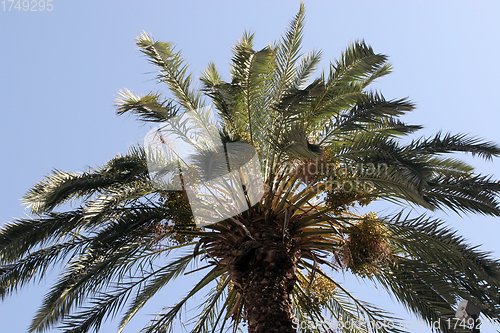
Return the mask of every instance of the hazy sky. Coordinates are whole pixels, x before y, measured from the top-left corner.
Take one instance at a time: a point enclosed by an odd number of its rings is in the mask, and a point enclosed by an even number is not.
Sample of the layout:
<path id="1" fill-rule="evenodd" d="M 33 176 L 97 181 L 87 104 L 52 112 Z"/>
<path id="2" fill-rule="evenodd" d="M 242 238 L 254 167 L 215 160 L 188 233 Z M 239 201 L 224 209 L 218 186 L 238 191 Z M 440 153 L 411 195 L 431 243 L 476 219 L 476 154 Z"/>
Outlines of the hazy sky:
<path id="1" fill-rule="evenodd" d="M 160 40 L 174 42 L 190 63 L 196 78 L 210 60 L 214 61 L 227 79 L 230 48 L 241 36 L 245 28 L 256 32 L 256 48 L 262 48 L 280 36 L 299 7 L 299 1 L 112 1 L 67 1 L 52 0 L 52 11 L 27 12 L 0 3 L 0 108 L 1 164 L 0 225 L 27 213 L 19 200 L 28 188 L 52 170 L 79 171 L 88 166 L 100 165 L 135 142 L 141 141 L 150 127 L 137 122 L 131 117 L 115 116 L 113 103 L 118 91 L 126 87 L 138 94 L 165 89 L 153 81 L 153 68 L 135 47 L 134 38 L 144 30 Z M 418 105 L 417 110 L 404 118 L 407 122 L 425 125 L 422 135 L 429 135 L 438 131 L 470 133 L 500 143 L 500 106 L 498 102 L 500 70 L 500 1 L 305 1 L 307 11 L 304 41 L 304 52 L 314 48 L 323 50 L 324 68 L 352 41 L 362 38 L 378 52 L 388 55 L 394 66 L 394 73 L 380 80 L 376 86 L 388 99 L 408 97 Z M 0 331 L 10 333 L 24 332 L 50 284 L 42 282 L 39 286 L 33 285 L 0 304 Z M 476 216 L 464 217 L 449 212 L 438 213 L 472 242 L 500 257 L 499 237 L 500 219 Z M 125 332 L 137 332 L 148 319 L 146 315 L 174 302 L 189 281 L 181 280 L 167 290 L 133 321 Z M 367 283 L 358 287 L 356 281 L 347 281 L 348 286 L 359 296 L 411 320 L 402 308 Z M 487 164 L 480 160 L 467 158 L 483 173 L 499 175 L 499 160 Z M 388 204 L 376 206 L 388 212 L 398 209 Z M 113 326 L 106 326 L 106 332 L 111 332 Z"/>

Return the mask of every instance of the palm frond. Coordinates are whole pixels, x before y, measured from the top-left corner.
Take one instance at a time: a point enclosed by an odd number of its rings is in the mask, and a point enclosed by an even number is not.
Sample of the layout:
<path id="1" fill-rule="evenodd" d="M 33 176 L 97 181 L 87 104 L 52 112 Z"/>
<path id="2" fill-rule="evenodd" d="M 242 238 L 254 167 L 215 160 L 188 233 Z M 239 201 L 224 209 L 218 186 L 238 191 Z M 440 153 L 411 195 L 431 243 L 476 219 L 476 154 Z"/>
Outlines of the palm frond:
<path id="1" fill-rule="evenodd" d="M 188 67 L 185 61 L 181 56 L 180 52 L 176 52 L 171 43 L 167 43 L 154 40 L 152 36 L 144 32 L 137 38 L 136 43 L 142 53 L 146 55 L 151 63 L 160 67 L 160 71 L 157 77 L 158 81 L 166 83 L 176 98 L 178 103 L 187 111 L 195 111 L 203 106 L 200 93 L 194 91 L 191 87 L 192 83 L 191 74 L 187 74 Z"/>
<path id="2" fill-rule="evenodd" d="M 465 134 L 459 134 L 455 135 L 438 133 L 434 137 L 428 138 L 421 138 L 413 141 L 408 147 L 418 153 L 440 153 L 463 152 L 471 153 L 474 157 L 476 155 L 490 161 L 494 157 L 500 156 L 500 148 L 496 143 L 485 141 L 475 137 L 470 137 Z"/>
<path id="3" fill-rule="evenodd" d="M 26 253 L 40 245 L 56 240 L 61 239 L 65 236 L 71 234 L 83 221 L 83 212 L 79 210 L 62 213 L 50 213 L 43 217 L 28 219 L 18 219 L 11 223 L 8 223 L 0 229 L 0 263 L 5 264 L 9 264 L 23 257 Z"/>
<path id="4" fill-rule="evenodd" d="M 151 333 L 160 331 L 163 332 L 173 332 L 173 326 L 175 319 L 182 308 L 190 298 L 203 288 L 213 281 L 218 277 L 222 275 L 225 271 L 215 267 L 209 271 L 181 301 L 174 306 L 170 308 L 167 313 L 158 315 L 155 319 L 151 321 L 149 325 L 144 328 L 140 333 Z"/>
<path id="5" fill-rule="evenodd" d="M 144 286 L 140 288 L 136 295 L 131 302 L 127 310 L 121 319 L 118 333 L 122 332 L 126 325 L 145 304 L 151 298 L 162 288 L 172 280 L 184 273 L 188 266 L 196 256 L 196 255 L 192 253 L 180 257 L 169 264 L 156 270 L 148 277 L 148 281 Z"/>
<path id="6" fill-rule="evenodd" d="M 405 112 L 413 110 L 414 106 L 412 103 L 404 99 L 388 101 L 381 95 L 376 93 L 362 94 L 357 100 L 355 106 L 347 112 L 341 114 L 336 117 L 336 122 L 329 132 L 328 130 L 322 139 L 322 142 L 327 142 L 331 139 L 336 139 L 336 136 L 352 131 L 358 131 L 368 129 L 367 124 L 378 124 L 382 125 L 384 120 L 392 119 L 393 117 L 401 115 Z"/>
<path id="7" fill-rule="evenodd" d="M 337 323 L 344 324 L 342 329 L 348 332 L 404 332 L 399 328 L 403 326 L 398 324 L 400 319 L 381 309 L 366 302 L 361 301 L 352 295 L 336 281 L 319 269 L 316 274 L 322 277 L 336 287 L 329 296 L 325 306 L 334 317 Z M 388 323 L 389 321 L 395 325 L 372 325 L 375 323 Z M 312 269 L 311 265 L 303 262 L 304 265 Z"/>
<path id="8" fill-rule="evenodd" d="M 206 298 L 206 302 L 199 307 L 202 308 L 199 316 L 195 319 L 195 325 L 192 330 L 192 333 L 207 333 L 216 331 L 220 319 L 224 312 L 228 312 L 232 309 L 226 306 L 230 304 L 226 301 L 221 308 L 219 303 L 225 298 L 225 294 L 231 280 L 228 276 L 222 276 L 220 281 L 218 283 L 216 288 L 212 288 Z M 223 327 L 219 328 L 222 332 Z M 229 316 L 229 313 L 225 314 Z"/>
<path id="9" fill-rule="evenodd" d="M 147 236 L 151 234 L 143 227 L 152 221 L 163 219 L 154 209 L 144 209 L 126 210 L 119 219 L 94 235 L 91 242 L 79 256 L 73 257 L 65 271 L 58 281 L 47 294 L 42 305 L 30 326 L 30 332 L 40 332 L 53 326 L 75 307 L 80 305 L 93 293 L 106 286 L 112 281 L 116 279 L 120 280 L 133 266 L 139 262 L 138 257 L 148 261 L 158 253 L 150 250 L 151 244 Z"/>
<path id="10" fill-rule="evenodd" d="M 39 214 L 45 212 L 49 212 L 56 207 L 72 199 L 85 199 L 102 190 L 117 183 L 122 183 L 131 182 L 140 179 L 145 180 L 148 178 L 147 165 L 143 149 L 132 147 L 127 155 L 119 155 L 102 167 L 98 169 L 91 169 L 87 172 L 79 173 L 81 174 L 56 170 L 44 180 L 36 184 L 27 193 L 24 197 L 24 201 L 31 209 L 31 214 Z"/>
<path id="11" fill-rule="evenodd" d="M 132 113 L 136 115 L 140 121 L 162 122 L 176 115 L 179 111 L 179 109 L 174 102 L 162 98 L 159 93 L 150 93 L 144 96 L 139 96 L 126 89 L 119 91 L 119 96 L 116 100 L 117 114 L 120 115 L 127 113 Z"/>
<path id="12" fill-rule="evenodd" d="M 299 64 L 296 70 L 296 77 L 294 82 L 290 88 L 297 89 L 301 89 L 308 81 L 313 73 L 316 69 L 321 59 L 322 52 L 317 50 L 313 50 L 303 55 Z"/>
<path id="13" fill-rule="evenodd" d="M 397 252 L 399 257 L 394 264 L 384 268 L 379 276 L 375 277 L 394 295 L 413 312 L 430 322 L 440 319 L 453 318 L 453 306 L 459 299 L 468 299 L 478 304 L 485 315 L 489 317 L 494 315 L 497 310 L 495 305 L 497 297 L 496 292 L 500 286 L 500 262 L 491 258 L 490 254 L 478 250 L 466 243 L 464 239 L 439 220 L 430 218 L 424 215 L 414 218 L 410 218 L 402 212 L 388 219 L 386 227 L 390 229 L 395 246 L 402 252 Z"/>
<path id="14" fill-rule="evenodd" d="M 319 60 L 319 54 L 312 54 L 305 58 L 300 67 L 297 74 L 296 63 L 299 59 L 303 34 L 305 14 L 305 6 L 301 3 L 299 10 L 279 43 L 275 46 L 276 70 L 276 81 L 274 84 L 276 92 L 276 99 L 279 100 L 282 94 L 293 87 L 296 88 L 308 77 L 311 71 Z"/>
<path id="15" fill-rule="evenodd" d="M 76 237 L 72 240 L 67 242 L 60 242 L 54 245 L 43 248 L 28 255 L 23 258 L 18 260 L 14 263 L 0 266 L 0 300 L 4 300 L 5 298 L 21 288 L 31 281 L 37 279 L 42 280 L 46 272 L 58 262 L 65 260 L 69 256 L 73 255 L 81 250 L 90 243 L 89 239 L 81 237 Z"/>

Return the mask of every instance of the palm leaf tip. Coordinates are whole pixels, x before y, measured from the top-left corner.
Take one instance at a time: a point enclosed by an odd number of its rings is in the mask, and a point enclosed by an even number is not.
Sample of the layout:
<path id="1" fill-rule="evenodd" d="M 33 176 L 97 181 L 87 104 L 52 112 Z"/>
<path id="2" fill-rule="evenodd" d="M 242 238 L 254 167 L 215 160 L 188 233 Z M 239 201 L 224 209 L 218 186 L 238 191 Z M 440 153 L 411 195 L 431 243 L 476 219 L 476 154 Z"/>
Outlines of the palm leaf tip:
<path id="1" fill-rule="evenodd" d="M 429 153 L 439 153 L 462 152 L 470 153 L 474 156 L 478 156 L 488 160 L 492 160 L 492 158 L 500 156 L 500 146 L 493 142 L 484 140 L 477 137 L 467 135 L 462 133 L 453 135 L 449 133 L 443 135 L 440 131 L 434 137 L 426 138 L 421 138 L 413 141 L 410 145 L 414 150 Z"/>
<path id="2" fill-rule="evenodd" d="M 179 108 L 176 106 L 174 101 L 163 99 L 159 93 L 150 93 L 144 96 L 140 96 L 133 93 L 127 89 L 119 91 L 118 96 L 115 100 L 115 104 L 117 108 L 117 114 L 122 115 L 126 113 L 131 113 L 137 116 L 139 120 L 145 121 L 158 122 L 165 121 L 177 115 Z"/>

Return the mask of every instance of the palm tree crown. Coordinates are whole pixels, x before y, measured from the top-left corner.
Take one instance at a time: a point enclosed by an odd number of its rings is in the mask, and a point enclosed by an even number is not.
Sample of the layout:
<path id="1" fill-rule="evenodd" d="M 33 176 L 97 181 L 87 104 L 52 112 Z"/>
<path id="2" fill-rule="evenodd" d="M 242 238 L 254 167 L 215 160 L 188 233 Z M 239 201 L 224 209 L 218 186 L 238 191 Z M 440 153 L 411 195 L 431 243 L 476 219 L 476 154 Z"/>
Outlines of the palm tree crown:
<path id="1" fill-rule="evenodd" d="M 117 114 L 134 113 L 141 121 L 162 123 L 189 112 L 200 119 L 208 119 L 209 105 L 214 109 L 223 150 L 202 152 L 192 161 L 215 166 L 209 170 L 217 173 L 217 155 L 225 162 L 231 160 L 230 146 L 240 142 L 251 146 L 259 160 L 264 192 L 259 200 L 253 202 L 247 186 L 242 189 L 250 208 L 228 218 L 201 226 L 193 214 L 186 189 L 172 191 L 156 186 L 148 169 L 147 149 L 141 146 L 132 147 L 127 154 L 114 157 L 106 165 L 77 174 L 56 170 L 29 190 L 24 199 L 34 217 L 16 220 L 0 229 L 0 294 L 3 299 L 62 260 L 67 263 L 59 278 L 47 294 L 29 329 L 39 333 L 58 325 L 66 332 L 96 332 L 104 319 L 122 310 L 118 333 L 155 294 L 198 262 L 204 275 L 182 299 L 151 320 L 141 332 L 172 332 L 183 307 L 202 289 L 209 291 L 188 328 L 193 332 L 237 331 L 245 323 L 249 332 L 293 332 L 298 323 L 323 323 L 317 327 L 303 327 L 305 331 L 335 331 L 324 319 L 332 317 L 340 323 L 359 323 L 343 330 L 351 332 L 400 332 L 398 325 L 371 325 L 395 320 L 390 313 L 353 297 L 336 278 L 345 271 L 378 283 L 414 314 L 430 323 L 453 319 L 457 302 L 465 298 L 480 307 L 483 315 L 491 319 L 499 315 L 500 263 L 464 240 L 438 219 L 407 210 L 388 216 L 379 216 L 363 207 L 380 199 L 430 210 L 447 209 L 457 212 L 499 216 L 500 181 L 475 173 L 473 167 L 448 154 L 463 151 L 489 160 L 500 154 L 498 145 L 461 134 L 437 134 L 431 138 L 405 139 L 422 127 L 403 123 L 399 117 L 415 108 L 407 99 L 386 100 L 380 92 L 369 90 L 370 83 L 392 72 L 388 59 L 361 41 L 352 43 L 320 78 L 311 79 L 322 52 L 301 53 L 304 13 L 303 5 L 280 40 L 258 51 L 254 50 L 252 33 L 246 33 L 234 47 L 229 82 L 224 81 L 212 62 L 201 75 L 202 90 L 194 90 L 186 62 L 170 43 L 161 42 L 144 33 L 137 38 L 137 46 L 159 70 L 157 77 L 172 92 L 169 98 L 154 92 L 141 96 L 124 89 L 117 102 Z M 55 210 L 71 200 L 78 202 L 76 208 L 63 211 Z M 230 166 L 239 175 L 245 161 Z M 456 328 L 442 324 L 439 331 L 456 332 Z M 184 187 L 188 175 L 179 171 Z"/>

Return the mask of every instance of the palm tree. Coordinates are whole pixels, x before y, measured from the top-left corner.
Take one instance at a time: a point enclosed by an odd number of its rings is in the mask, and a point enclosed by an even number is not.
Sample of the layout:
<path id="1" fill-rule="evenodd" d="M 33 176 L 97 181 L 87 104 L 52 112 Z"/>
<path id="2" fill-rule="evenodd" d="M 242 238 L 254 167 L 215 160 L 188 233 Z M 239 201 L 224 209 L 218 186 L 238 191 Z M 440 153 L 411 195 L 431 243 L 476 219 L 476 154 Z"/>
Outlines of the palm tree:
<path id="1" fill-rule="evenodd" d="M 138 37 L 137 46 L 159 70 L 157 80 L 166 83 L 173 96 L 166 98 L 155 92 L 142 96 L 122 90 L 117 106 L 118 114 L 134 113 L 141 121 L 161 123 L 188 112 L 207 120 L 206 97 L 216 111 L 221 139 L 225 146 L 225 161 L 229 144 L 241 141 L 254 147 L 260 162 L 265 192 L 250 208 L 226 219 L 200 227 L 192 213 L 186 191 L 169 191 L 154 186 L 144 147 L 133 146 L 127 154 L 117 156 L 101 167 L 74 174 L 56 170 L 29 190 L 24 198 L 34 217 L 16 220 L 0 229 L 0 294 L 3 299 L 62 261 L 67 264 L 47 294 L 28 331 L 39 333 L 58 325 L 66 332 L 98 331 L 103 320 L 122 311 L 118 333 L 155 294 L 198 262 L 204 275 L 177 304 L 167 307 L 147 324 L 142 332 L 172 332 L 183 308 L 202 289 L 209 290 L 195 317 L 188 325 L 192 332 L 238 331 L 246 323 L 250 332 L 294 332 L 297 325 L 310 332 L 334 330 L 326 320 L 331 316 L 349 332 L 401 332 L 390 313 L 353 297 L 337 280 L 338 274 L 348 271 L 362 279 L 374 280 L 417 316 L 431 324 L 441 321 L 437 331 L 456 332 L 454 325 L 445 325 L 453 319 L 455 303 L 463 299 L 474 302 L 488 319 L 499 315 L 500 262 L 472 246 L 433 215 L 417 215 L 409 208 L 389 216 L 379 216 L 363 207 L 379 199 L 411 207 L 499 216 L 500 183 L 490 177 L 476 174 L 471 166 L 448 154 L 463 151 L 489 160 L 500 154 L 500 146 L 473 137 L 438 133 L 433 137 L 404 140 L 422 127 L 403 123 L 398 117 L 415 108 L 407 99 L 387 100 L 379 93 L 368 89 L 369 84 L 392 71 L 386 55 L 378 54 L 362 41 L 352 43 L 321 77 L 311 80 L 322 53 L 318 51 L 300 54 L 305 10 L 303 4 L 281 40 L 258 51 L 253 50 L 253 34 L 246 32 L 233 49 L 230 82 L 224 82 L 212 62 L 201 76 L 202 90 L 195 90 L 184 60 L 171 44 L 157 41 L 145 33 Z M 210 151 L 198 159 L 212 161 Z M 70 201 L 78 203 L 74 209 L 63 205 Z M 249 191 L 244 189 L 245 198 L 250 202 Z"/>

